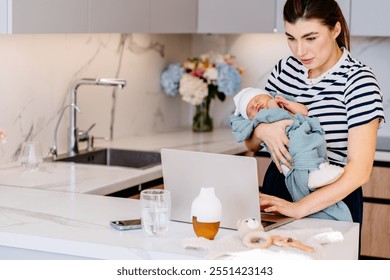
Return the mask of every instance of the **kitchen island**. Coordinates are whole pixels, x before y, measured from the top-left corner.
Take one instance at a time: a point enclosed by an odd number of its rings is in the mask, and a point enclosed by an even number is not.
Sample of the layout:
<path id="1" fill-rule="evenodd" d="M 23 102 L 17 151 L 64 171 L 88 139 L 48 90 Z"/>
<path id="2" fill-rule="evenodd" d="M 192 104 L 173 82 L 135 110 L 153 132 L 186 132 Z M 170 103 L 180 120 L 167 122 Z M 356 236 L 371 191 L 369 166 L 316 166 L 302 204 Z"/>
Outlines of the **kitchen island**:
<path id="1" fill-rule="evenodd" d="M 0 256 L 4 259 L 76 259 L 80 258 L 103 259 L 201 259 L 205 257 L 206 252 L 186 249 L 181 245 L 182 239 L 194 236 L 191 224 L 172 222 L 168 235 L 164 238 L 146 238 L 140 230 L 123 232 L 116 231 L 109 226 L 109 220 L 126 219 L 139 217 L 138 200 L 103 196 L 131 186 L 162 177 L 161 165 L 142 170 L 138 169 L 57 162 L 46 162 L 36 171 L 25 171 L 16 162 L 0 167 L 0 208 L 2 209 L 0 219 Z M 150 151 L 158 151 L 162 148 L 169 148 L 229 154 L 240 154 L 246 151 L 245 145 L 236 143 L 229 129 L 222 129 L 209 133 L 201 133 L 183 132 L 160 134 L 154 137 L 133 137 L 104 143 L 99 147 L 114 147 L 120 149 L 128 149 Z M 359 224 L 305 218 L 286 225 L 280 229 L 308 229 L 331 228 L 342 233 L 345 240 L 340 243 L 324 245 L 323 259 L 358 259 Z M 236 232 L 222 228 L 217 235 L 217 239 Z"/>
<path id="2" fill-rule="evenodd" d="M 117 231 L 109 226 L 110 220 L 138 218 L 140 213 L 138 200 L 94 195 L 0 186 L 0 228 L 0 259 L 110 259 L 114 260 L 125 259 L 203 259 L 208 252 L 202 250 L 187 249 L 182 246 L 183 239 L 195 237 L 191 224 L 172 222 L 166 237 L 146 237 L 141 230 Z M 343 234 L 344 240 L 337 243 L 323 245 L 321 251 L 321 258 L 328 259 L 358 259 L 358 237 L 359 226 L 354 223 L 340 222 L 307 218 L 295 221 L 282 227 L 284 229 L 294 230 L 330 228 Z M 235 230 L 220 229 L 216 237 L 216 241 L 227 235 L 237 234 Z"/>

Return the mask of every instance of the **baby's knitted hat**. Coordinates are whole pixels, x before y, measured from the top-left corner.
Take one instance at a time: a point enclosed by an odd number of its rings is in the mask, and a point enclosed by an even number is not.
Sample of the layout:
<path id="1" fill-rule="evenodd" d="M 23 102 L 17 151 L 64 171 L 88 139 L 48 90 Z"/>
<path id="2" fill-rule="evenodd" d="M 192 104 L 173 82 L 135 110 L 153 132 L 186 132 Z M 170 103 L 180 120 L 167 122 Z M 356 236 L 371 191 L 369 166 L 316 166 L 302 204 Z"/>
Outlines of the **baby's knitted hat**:
<path id="1" fill-rule="evenodd" d="M 234 96 L 234 102 L 236 106 L 236 108 L 234 113 L 237 117 L 240 114 L 243 118 L 248 119 L 249 119 L 247 115 L 246 110 L 247 106 L 251 99 L 257 95 L 261 94 L 265 94 L 271 96 L 269 93 L 262 89 L 247 87 L 249 88 L 242 89 L 238 94 Z"/>

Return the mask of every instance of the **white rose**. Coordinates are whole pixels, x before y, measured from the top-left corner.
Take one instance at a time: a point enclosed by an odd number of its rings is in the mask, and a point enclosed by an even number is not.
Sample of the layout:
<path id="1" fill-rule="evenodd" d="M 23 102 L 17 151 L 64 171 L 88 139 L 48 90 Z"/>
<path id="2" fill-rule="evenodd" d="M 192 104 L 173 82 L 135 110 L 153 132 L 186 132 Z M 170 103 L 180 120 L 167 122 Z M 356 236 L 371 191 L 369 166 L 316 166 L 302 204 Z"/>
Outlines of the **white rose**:
<path id="1" fill-rule="evenodd" d="M 179 92 L 182 97 L 183 100 L 190 103 L 194 105 L 198 105 L 202 103 L 203 99 L 208 95 L 208 85 L 202 80 L 198 78 L 188 74 L 184 74 L 180 80 L 180 83 Z"/>
<path id="2" fill-rule="evenodd" d="M 207 68 L 203 75 L 206 80 L 207 78 L 207 80 L 210 84 L 212 81 L 216 81 L 218 77 L 218 72 L 216 68 L 212 67 L 213 68 Z"/>

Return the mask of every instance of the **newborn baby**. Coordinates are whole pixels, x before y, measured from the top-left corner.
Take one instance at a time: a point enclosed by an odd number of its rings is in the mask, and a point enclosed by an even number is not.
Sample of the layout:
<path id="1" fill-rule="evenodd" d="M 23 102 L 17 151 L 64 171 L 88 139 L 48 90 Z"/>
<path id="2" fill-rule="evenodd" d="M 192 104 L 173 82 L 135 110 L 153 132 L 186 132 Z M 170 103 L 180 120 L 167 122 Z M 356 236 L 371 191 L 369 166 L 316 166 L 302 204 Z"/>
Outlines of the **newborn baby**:
<path id="1" fill-rule="evenodd" d="M 235 114 L 236 116 L 241 115 L 244 119 L 251 120 L 255 119 L 257 114 L 261 111 L 267 109 L 281 108 L 287 111 L 292 115 L 298 114 L 307 117 L 308 111 L 305 105 L 292 101 L 288 100 L 282 96 L 278 95 L 273 98 L 269 93 L 262 89 L 250 88 L 245 88 L 238 93 L 234 98 L 234 100 L 236 107 Z M 342 167 L 330 164 L 326 158 L 322 162 L 318 167 L 317 170 L 309 170 L 308 185 L 310 189 L 321 187 L 335 181 L 343 174 L 344 170 Z M 282 164 L 281 165 L 285 177 L 290 172 L 289 168 Z M 325 139 L 322 137 L 321 145 L 327 146 L 326 145 Z"/>

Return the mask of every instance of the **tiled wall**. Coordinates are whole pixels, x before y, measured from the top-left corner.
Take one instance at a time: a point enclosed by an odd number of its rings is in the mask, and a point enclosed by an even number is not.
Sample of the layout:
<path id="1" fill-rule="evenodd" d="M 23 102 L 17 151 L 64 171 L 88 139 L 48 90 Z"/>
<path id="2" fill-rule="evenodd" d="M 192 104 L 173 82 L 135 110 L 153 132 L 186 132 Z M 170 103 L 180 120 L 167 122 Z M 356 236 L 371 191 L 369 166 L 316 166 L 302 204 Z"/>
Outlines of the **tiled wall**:
<path id="1" fill-rule="evenodd" d="M 194 111 L 190 105 L 181 101 L 179 97 L 168 97 L 162 93 L 159 82 L 160 75 L 165 66 L 173 62 L 181 62 L 186 58 L 210 51 L 235 54 L 237 63 L 245 69 L 242 85 L 263 87 L 270 71 L 279 59 L 290 54 L 284 36 L 280 34 L 205 35 L 101 34 L 73 34 L 69 35 L 0 35 L 0 126 L 6 130 L 8 136 L 6 144 L 0 144 L 0 164 L 16 160 L 22 143 L 27 140 L 37 140 L 41 142 L 45 152 L 49 149 L 53 139 L 54 128 L 63 107 L 69 103 L 69 92 L 72 82 L 81 78 L 109 77 L 127 79 L 128 85 L 122 90 L 115 90 L 111 87 L 81 86 L 78 90 L 77 102 L 82 112 L 77 115 L 78 128 L 87 129 L 91 124 L 97 123 L 92 132 L 96 136 L 120 138 L 130 135 L 144 135 L 181 129 L 189 129 Z M 352 54 L 374 69 L 384 94 L 386 110 L 390 113 L 390 83 L 387 77 L 390 73 L 390 38 L 352 38 Z M 228 125 L 228 119 L 234 108 L 231 96 L 223 103 L 217 100 L 213 101 L 211 110 L 216 128 Z M 59 128 L 58 141 L 59 151 L 65 151 L 67 146 L 67 130 L 69 126 L 69 115 L 65 114 Z M 390 127 L 386 124 L 378 134 L 390 137 Z"/>

